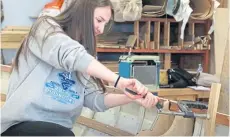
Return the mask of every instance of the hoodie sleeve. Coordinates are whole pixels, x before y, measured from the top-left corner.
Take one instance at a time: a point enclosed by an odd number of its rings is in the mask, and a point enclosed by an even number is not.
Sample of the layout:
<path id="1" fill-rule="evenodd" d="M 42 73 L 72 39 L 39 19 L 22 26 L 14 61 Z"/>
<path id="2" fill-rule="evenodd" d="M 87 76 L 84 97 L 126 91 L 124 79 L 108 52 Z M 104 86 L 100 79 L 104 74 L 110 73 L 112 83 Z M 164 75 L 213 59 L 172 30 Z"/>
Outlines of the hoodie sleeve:
<path id="1" fill-rule="evenodd" d="M 91 79 L 90 79 L 87 84 L 85 91 L 84 104 L 84 106 L 89 108 L 94 111 L 98 112 L 102 112 L 108 109 L 109 108 L 105 106 L 104 101 L 105 94 L 102 93 L 102 89 L 99 89 L 95 82 Z"/>
<path id="2" fill-rule="evenodd" d="M 88 66 L 93 59 L 94 57 L 89 54 L 88 53 L 85 49 L 84 46 L 79 43 L 79 42 L 72 39 L 67 35 L 62 30 L 57 23 L 51 20 L 46 20 L 48 21 L 42 21 L 38 26 L 38 28 L 35 34 L 35 37 L 31 37 L 29 41 L 29 50 L 36 56 L 42 60 L 58 69 L 63 69 L 67 71 L 77 71 L 84 72 L 86 71 Z M 46 40 L 45 36 L 48 36 Z"/>

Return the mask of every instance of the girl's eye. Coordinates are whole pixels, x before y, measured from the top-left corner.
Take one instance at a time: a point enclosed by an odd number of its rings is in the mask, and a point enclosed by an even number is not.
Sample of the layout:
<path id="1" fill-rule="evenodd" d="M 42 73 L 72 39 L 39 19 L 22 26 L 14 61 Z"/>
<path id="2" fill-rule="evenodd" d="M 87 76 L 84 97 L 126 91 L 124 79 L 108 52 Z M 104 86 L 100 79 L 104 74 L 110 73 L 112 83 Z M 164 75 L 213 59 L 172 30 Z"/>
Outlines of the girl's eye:
<path id="1" fill-rule="evenodd" d="M 96 20 L 100 23 L 103 21 L 98 19 Z"/>

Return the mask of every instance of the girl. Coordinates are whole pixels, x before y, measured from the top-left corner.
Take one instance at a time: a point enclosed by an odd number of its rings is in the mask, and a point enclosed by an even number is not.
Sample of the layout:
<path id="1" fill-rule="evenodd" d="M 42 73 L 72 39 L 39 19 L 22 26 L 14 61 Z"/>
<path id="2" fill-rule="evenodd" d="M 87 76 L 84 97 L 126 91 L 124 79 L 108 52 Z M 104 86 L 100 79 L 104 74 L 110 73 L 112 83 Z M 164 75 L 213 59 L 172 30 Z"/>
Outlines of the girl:
<path id="1" fill-rule="evenodd" d="M 24 40 L 16 56 L 12 73 L 10 79 L 6 102 L 2 108 L 1 131 L 1 135 L 6 136 L 42 136 L 46 135 L 57 136 L 75 136 L 71 130 L 76 119 L 81 113 L 82 107 L 87 107 L 95 111 L 104 111 L 109 108 L 135 101 L 146 107 L 152 107 L 157 103 L 158 98 L 152 95 L 141 83 L 134 79 L 128 79 L 120 77 L 108 69 L 95 59 L 96 53 L 96 46 L 95 37 L 103 32 L 105 27 L 110 21 L 112 14 L 112 6 L 109 0 L 76 0 L 61 14 L 54 18 L 45 16 L 38 19 L 33 25 L 28 35 Z M 101 79 L 110 83 L 116 87 L 123 90 L 125 94 L 101 94 L 105 92 Z M 129 94 L 124 91 L 126 87 L 135 91 L 139 94 L 138 98 L 132 98 Z M 144 99 L 140 97 L 147 95 Z"/>

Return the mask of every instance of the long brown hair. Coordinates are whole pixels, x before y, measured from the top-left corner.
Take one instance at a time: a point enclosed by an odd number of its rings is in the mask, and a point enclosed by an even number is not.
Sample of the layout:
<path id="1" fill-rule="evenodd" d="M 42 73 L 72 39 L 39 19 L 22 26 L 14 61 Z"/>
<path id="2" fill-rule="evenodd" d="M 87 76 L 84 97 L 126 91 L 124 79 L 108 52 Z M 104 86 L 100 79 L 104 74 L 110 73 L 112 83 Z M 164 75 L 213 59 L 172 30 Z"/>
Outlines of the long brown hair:
<path id="1" fill-rule="evenodd" d="M 96 39 L 94 29 L 94 12 L 97 7 L 102 7 L 109 6 L 111 7 L 112 17 L 113 15 L 112 5 L 110 1 L 111 0 L 73 0 L 69 7 L 64 11 L 62 13 L 55 17 L 45 16 L 41 17 L 35 21 L 35 22 L 32 26 L 30 31 L 27 36 L 24 40 L 16 55 L 14 66 L 17 70 L 17 68 L 19 64 L 19 55 L 23 52 L 25 56 L 27 50 L 28 52 L 28 47 L 29 41 L 31 37 L 35 36 L 38 27 L 41 22 L 45 21 L 48 23 L 47 19 L 51 19 L 58 23 L 61 27 L 65 34 L 69 36 L 73 39 L 81 43 L 85 48 L 88 52 L 90 54 L 94 56 L 96 56 Z M 92 77 L 99 87 L 101 87 L 105 92 L 105 88 L 101 80 L 97 78 Z M 112 18 L 111 20 L 104 29 L 109 28 L 110 28 L 112 24 Z M 50 34 L 44 36 L 42 43 L 47 39 Z M 83 84 L 80 79 L 79 77 L 80 73 L 76 73 L 77 77 L 81 83 L 82 84 Z M 50 24 L 54 29 L 60 26 L 55 26 L 52 24 Z M 61 33 L 59 32 L 54 32 L 57 33 Z"/>

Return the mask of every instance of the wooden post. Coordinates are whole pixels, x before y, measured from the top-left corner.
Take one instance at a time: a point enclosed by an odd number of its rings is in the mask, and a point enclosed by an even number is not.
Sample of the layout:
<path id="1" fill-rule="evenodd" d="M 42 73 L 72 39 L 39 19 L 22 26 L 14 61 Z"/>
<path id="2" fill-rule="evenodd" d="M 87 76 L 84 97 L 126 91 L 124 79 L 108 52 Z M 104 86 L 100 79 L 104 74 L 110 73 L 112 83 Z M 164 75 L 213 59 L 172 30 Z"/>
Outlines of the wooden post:
<path id="1" fill-rule="evenodd" d="M 203 66 L 202 64 L 204 72 L 208 73 L 209 71 L 209 52 L 211 51 L 208 50 L 207 49 L 203 55 L 203 64 L 202 62 Z"/>
<path id="2" fill-rule="evenodd" d="M 164 56 L 164 69 L 170 69 L 171 67 L 171 54 L 169 53 L 165 53 Z"/>
<path id="3" fill-rule="evenodd" d="M 145 48 L 148 49 L 150 49 L 150 39 L 151 25 L 151 21 L 147 21 L 145 24 L 146 31 L 145 32 L 146 36 L 145 34 L 146 39 L 145 37 L 146 42 L 145 40 L 146 44 L 145 42 L 146 46 Z"/>
<path id="4" fill-rule="evenodd" d="M 164 22 L 164 46 L 170 46 L 170 22 L 166 22 L 168 21 Z"/>
<path id="5" fill-rule="evenodd" d="M 135 21 L 134 24 L 134 35 L 137 37 L 136 42 L 136 48 L 139 48 L 139 21 Z"/>
<path id="6" fill-rule="evenodd" d="M 181 32 L 181 28 L 182 24 L 183 23 L 179 22 L 178 29 L 178 46 L 181 46 L 181 48 L 185 47 L 183 45 L 183 39 L 180 38 Z"/>
<path id="7" fill-rule="evenodd" d="M 155 22 L 154 25 L 154 37 L 155 45 L 155 49 L 159 49 L 160 43 L 160 22 Z"/>
<path id="8" fill-rule="evenodd" d="M 193 37 L 192 38 L 191 40 L 194 45 L 195 33 L 195 23 L 189 23 L 189 36 Z"/>
<path id="9" fill-rule="evenodd" d="M 215 136 L 215 125 L 217 110 L 219 98 L 221 86 L 221 84 L 215 83 L 213 83 L 211 87 L 211 89 L 209 101 L 207 114 L 209 114 L 210 118 L 205 121 L 204 134 L 204 136 Z"/>

